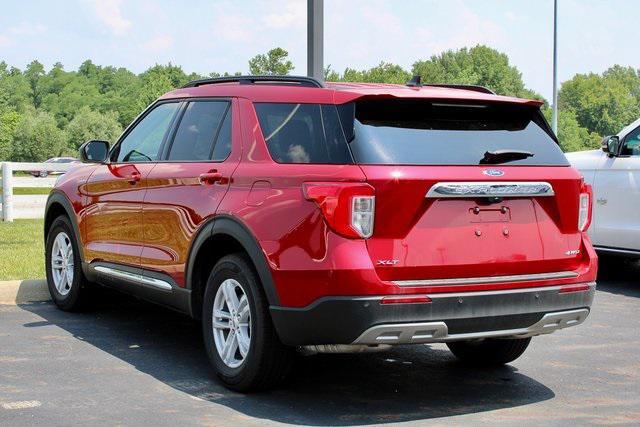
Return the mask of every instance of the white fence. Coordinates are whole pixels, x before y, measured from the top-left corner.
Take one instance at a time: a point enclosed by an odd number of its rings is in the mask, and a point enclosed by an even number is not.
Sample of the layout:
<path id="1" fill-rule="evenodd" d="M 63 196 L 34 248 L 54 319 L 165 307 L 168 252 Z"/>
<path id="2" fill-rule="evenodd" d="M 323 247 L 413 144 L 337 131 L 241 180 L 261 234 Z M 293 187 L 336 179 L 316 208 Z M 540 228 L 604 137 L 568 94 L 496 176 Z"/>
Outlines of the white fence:
<path id="1" fill-rule="evenodd" d="M 43 218 L 47 195 L 14 195 L 13 192 L 14 187 L 35 187 L 42 188 L 53 187 L 57 178 L 55 177 L 40 178 L 27 176 L 13 176 L 13 172 L 20 171 L 33 171 L 64 172 L 70 169 L 73 165 L 68 163 L 66 164 L 44 163 L 24 163 L 2 162 L 2 197 L 0 201 L 2 209 L 2 220 L 10 222 L 17 218 Z"/>

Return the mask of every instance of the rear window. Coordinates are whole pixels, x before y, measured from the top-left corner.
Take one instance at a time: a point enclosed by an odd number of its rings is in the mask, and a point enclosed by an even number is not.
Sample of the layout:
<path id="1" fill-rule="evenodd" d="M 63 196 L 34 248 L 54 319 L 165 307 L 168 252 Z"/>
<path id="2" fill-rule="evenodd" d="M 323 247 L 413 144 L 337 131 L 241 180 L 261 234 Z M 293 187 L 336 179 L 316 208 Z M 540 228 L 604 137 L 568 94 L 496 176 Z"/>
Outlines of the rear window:
<path id="1" fill-rule="evenodd" d="M 332 105 L 276 103 L 256 103 L 255 107 L 260 125 L 271 156 L 276 162 L 283 163 L 344 164 L 351 164 L 353 161 L 342 130 L 336 106 Z"/>
<path id="2" fill-rule="evenodd" d="M 526 158 L 504 159 L 493 162 L 512 165 L 568 165 L 566 158 L 552 135 L 548 125 L 537 108 L 507 104 L 462 104 L 417 100 L 366 100 L 339 106 L 340 115 L 353 157 L 358 164 L 431 165 L 479 165 L 487 152 L 524 151 L 534 155 Z"/>

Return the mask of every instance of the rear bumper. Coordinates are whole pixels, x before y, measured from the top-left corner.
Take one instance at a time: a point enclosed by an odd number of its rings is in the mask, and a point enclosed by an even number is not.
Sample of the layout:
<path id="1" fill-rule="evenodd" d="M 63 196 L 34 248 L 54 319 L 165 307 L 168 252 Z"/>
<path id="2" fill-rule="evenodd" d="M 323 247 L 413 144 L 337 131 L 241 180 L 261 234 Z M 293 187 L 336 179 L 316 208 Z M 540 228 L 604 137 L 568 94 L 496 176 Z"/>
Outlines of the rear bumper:
<path id="1" fill-rule="evenodd" d="M 560 286 L 473 292 L 427 294 L 431 301 L 427 303 L 381 304 L 383 296 L 363 297 L 325 297 L 306 307 L 301 308 L 271 307 L 272 319 L 282 342 L 287 345 L 350 344 L 401 344 L 435 342 L 493 337 L 523 337 L 543 334 L 582 323 L 588 315 L 595 293 L 595 282 L 589 282 L 584 290 L 567 292 Z"/>

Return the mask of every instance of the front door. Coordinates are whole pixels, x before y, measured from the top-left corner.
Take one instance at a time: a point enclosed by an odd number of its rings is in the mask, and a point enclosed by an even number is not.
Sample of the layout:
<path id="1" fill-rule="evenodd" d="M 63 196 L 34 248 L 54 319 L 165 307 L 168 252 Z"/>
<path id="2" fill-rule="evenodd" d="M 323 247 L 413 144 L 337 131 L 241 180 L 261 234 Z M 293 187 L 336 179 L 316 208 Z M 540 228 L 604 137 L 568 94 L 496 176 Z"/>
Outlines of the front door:
<path id="1" fill-rule="evenodd" d="M 204 222 L 215 214 L 217 208 L 228 189 L 231 176 L 240 159 L 240 141 L 239 122 L 231 101 L 209 99 L 189 102 L 184 109 L 184 113 L 175 127 L 174 135 L 165 144 L 163 158 L 150 173 L 143 208 L 143 231 L 145 243 L 140 262 L 147 275 L 151 271 L 167 274 L 180 286 L 185 286 L 184 273 L 190 246 L 197 231 Z"/>
<path id="2" fill-rule="evenodd" d="M 596 222 L 593 237 L 594 243 L 599 246 L 640 251 L 640 215 L 637 210 L 640 205 L 640 127 L 628 134 L 624 139 L 618 156 L 605 159 L 601 168 L 596 171 L 594 189 L 594 218 Z"/>
<path id="3" fill-rule="evenodd" d="M 147 186 L 149 174 L 156 164 L 162 143 L 181 104 L 173 102 L 158 104 L 152 108 L 131 127 L 114 147 L 110 155 L 110 163 L 99 166 L 89 178 L 84 188 L 87 198 L 84 229 L 86 246 L 85 253 L 87 262 L 99 261 L 139 267 L 143 244 L 142 221 L 142 204 Z"/>

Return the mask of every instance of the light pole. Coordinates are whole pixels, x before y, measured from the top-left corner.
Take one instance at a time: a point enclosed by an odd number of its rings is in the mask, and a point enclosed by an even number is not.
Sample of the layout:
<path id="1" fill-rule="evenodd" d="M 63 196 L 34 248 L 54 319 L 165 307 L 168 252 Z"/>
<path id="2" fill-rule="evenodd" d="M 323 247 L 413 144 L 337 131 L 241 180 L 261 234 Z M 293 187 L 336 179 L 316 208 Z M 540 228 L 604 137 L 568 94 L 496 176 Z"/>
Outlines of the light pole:
<path id="1" fill-rule="evenodd" d="M 323 10 L 324 0 L 307 0 L 307 75 L 322 81 L 324 80 L 323 55 Z"/>
<path id="2" fill-rule="evenodd" d="M 558 58 L 557 49 L 557 32 L 558 16 L 557 12 L 558 0 L 554 0 L 554 22 L 553 45 L 553 94 L 552 117 L 552 129 L 557 136 L 558 130 L 558 108 L 557 101 L 558 103 L 557 82 L 557 62 Z"/>

